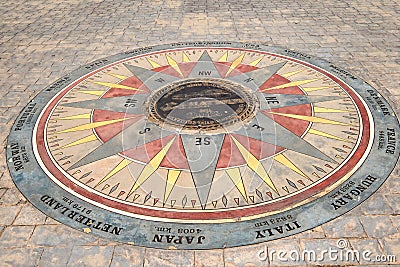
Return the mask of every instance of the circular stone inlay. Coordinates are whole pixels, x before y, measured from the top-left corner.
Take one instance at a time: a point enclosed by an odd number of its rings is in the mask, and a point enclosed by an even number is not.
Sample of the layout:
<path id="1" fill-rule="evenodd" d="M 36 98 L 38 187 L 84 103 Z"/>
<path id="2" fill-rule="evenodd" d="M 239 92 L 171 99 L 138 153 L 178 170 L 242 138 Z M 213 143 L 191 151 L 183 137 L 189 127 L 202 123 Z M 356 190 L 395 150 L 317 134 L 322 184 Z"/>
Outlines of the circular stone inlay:
<path id="1" fill-rule="evenodd" d="M 389 176 L 399 157 L 399 123 L 391 106 L 377 91 L 365 82 L 331 63 L 291 50 L 248 43 L 216 42 L 195 42 L 142 48 L 95 61 L 56 81 L 31 100 L 15 121 L 8 139 L 7 160 L 11 175 L 17 187 L 32 204 L 49 216 L 78 230 L 126 243 L 158 248 L 195 249 L 223 248 L 258 243 L 296 234 L 315 227 L 344 214 L 372 195 Z"/>
<path id="2" fill-rule="evenodd" d="M 238 122 L 243 123 L 254 117 L 257 100 L 251 90 L 239 84 L 221 79 L 188 79 L 173 83 L 162 88 L 157 91 L 150 97 L 149 106 L 149 119 L 153 122 L 164 127 L 170 127 L 184 130 L 209 131 L 228 127 Z"/>

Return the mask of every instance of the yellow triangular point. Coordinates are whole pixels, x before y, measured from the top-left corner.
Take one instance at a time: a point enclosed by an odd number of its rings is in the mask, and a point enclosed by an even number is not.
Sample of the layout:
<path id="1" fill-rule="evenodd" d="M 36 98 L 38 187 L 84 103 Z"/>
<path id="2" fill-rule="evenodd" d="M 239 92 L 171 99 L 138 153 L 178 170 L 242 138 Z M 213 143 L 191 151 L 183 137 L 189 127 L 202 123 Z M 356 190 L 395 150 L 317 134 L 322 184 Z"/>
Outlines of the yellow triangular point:
<path id="1" fill-rule="evenodd" d="M 107 73 L 110 75 L 119 79 L 123 80 L 129 77 L 126 76 L 112 73 Z"/>
<path id="2" fill-rule="evenodd" d="M 289 168 L 302 176 L 309 180 L 312 180 L 306 175 L 297 167 L 287 158 L 283 155 L 281 154 L 279 154 L 275 156 L 274 159 L 275 160 Z"/>
<path id="3" fill-rule="evenodd" d="M 343 110 L 334 109 L 326 108 L 318 107 L 314 107 L 314 112 L 317 113 L 345 113 L 349 111 Z"/>
<path id="4" fill-rule="evenodd" d="M 185 62 L 190 62 L 190 58 L 188 56 L 184 51 L 182 54 L 182 61 Z"/>
<path id="5" fill-rule="evenodd" d="M 112 88 L 125 89 L 127 90 L 140 91 L 140 89 L 128 86 L 127 86 L 120 84 L 111 83 L 105 82 L 95 82 L 93 83 L 105 86 Z"/>
<path id="6" fill-rule="evenodd" d="M 183 75 L 176 61 L 171 57 L 167 55 L 166 56 L 167 60 L 169 65 L 173 67 L 182 77 Z"/>
<path id="7" fill-rule="evenodd" d="M 280 85 L 269 88 L 266 88 L 262 90 L 262 91 L 278 89 L 281 89 L 294 86 L 298 86 L 309 83 L 314 82 L 319 80 L 321 79 L 317 78 L 315 79 L 305 80 L 295 81 Z"/>
<path id="8" fill-rule="evenodd" d="M 228 52 L 225 52 L 219 59 L 218 61 L 221 62 L 227 62 L 228 54 Z"/>
<path id="9" fill-rule="evenodd" d="M 96 186 L 96 187 L 104 182 L 120 171 L 131 163 L 132 161 L 127 159 L 123 159 L 120 163 L 105 176 Z"/>
<path id="10" fill-rule="evenodd" d="M 157 68 L 162 66 L 161 65 L 152 60 L 148 58 L 147 57 L 147 61 L 151 64 L 153 68 Z"/>
<path id="11" fill-rule="evenodd" d="M 252 66 L 255 66 L 259 64 L 263 58 L 264 57 L 260 57 L 260 58 L 253 61 L 248 65 Z"/>
<path id="12" fill-rule="evenodd" d="M 66 117 L 60 118 L 57 119 L 59 120 L 68 120 L 83 119 L 90 119 L 91 117 L 91 113 L 86 113 L 84 114 L 80 114 Z"/>
<path id="13" fill-rule="evenodd" d="M 63 133 L 79 131 L 84 130 L 92 129 L 98 127 L 107 125 L 118 122 L 126 120 L 131 118 L 120 118 L 122 119 L 117 119 L 104 121 L 89 123 L 74 127 L 57 132 L 58 133 Z"/>
<path id="14" fill-rule="evenodd" d="M 176 170 L 172 170 L 172 169 L 168 171 L 167 179 L 166 184 L 165 192 L 164 197 L 164 202 L 165 204 L 167 200 L 178 178 L 181 172 L 182 171 Z"/>
<path id="15" fill-rule="evenodd" d="M 128 197 L 144 182 L 156 171 L 164 158 L 175 139 L 175 136 L 168 144 L 159 151 L 143 169 L 141 173 L 136 181 L 132 187 L 127 197 Z"/>
<path id="16" fill-rule="evenodd" d="M 212 204 L 214 208 L 216 208 L 217 202 L 218 201 L 212 201 Z"/>
<path id="17" fill-rule="evenodd" d="M 326 119 L 318 117 L 307 116 L 294 114 L 289 114 L 274 112 L 270 112 L 273 114 L 279 115 L 291 118 L 298 119 L 310 122 L 317 123 L 331 124 L 336 125 L 340 125 L 349 126 L 350 124 L 340 122 Z"/>
<path id="18" fill-rule="evenodd" d="M 226 76 L 230 74 L 239 64 L 241 64 L 242 61 L 245 55 L 244 52 L 243 54 L 238 57 L 238 58 L 234 60 L 229 68 L 229 69 L 226 74 Z"/>
<path id="19" fill-rule="evenodd" d="M 316 135 L 325 137 L 333 139 L 342 141 L 346 142 L 350 142 L 348 140 L 332 135 L 324 132 L 313 129 L 310 129 L 308 132 L 308 133 Z"/>
<path id="20" fill-rule="evenodd" d="M 303 90 L 307 92 L 310 92 L 319 90 L 326 89 L 334 87 L 335 86 L 321 86 L 319 87 L 303 87 Z"/>
<path id="21" fill-rule="evenodd" d="M 82 144 L 97 140 L 98 140 L 96 136 L 93 134 L 90 135 L 73 142 L 63 146 L 60 148 L 65 148 L 73 146 Z"/>
<path id="22" fill-rule="evenodd" d="M 78 93 L 82 93 L 87 94 L 99 96 L 103 95 L 105 91 L 95 90 L 79 90 Z"/>
<path id="23" fill-rule="evenodd" d="M 283 77 L 287 78 L 294 75 L 304 71 L 305 70 L 298 70 L 296 71 L 290 72 L 282 74 L 280 75 Z"/>
<path id="24" fill-rule="evenodd" d="M 256 174 L 262 178 L 265 183 L 277 193 L 279 192 L 277 190 L 271 179 L 267 173 L 265 169 L 259 160 L 253 155 L 238 141 L 232 136 L 231 137 L 233 141 L 234 141 L 240 152 L 247 164 Z"/>
<path id="25" fill-rule="evenodd" d="M 239 191 L 245 200 L 247 203 L 248 201 L 246 191 L 244 186 L 242 178 L 240 172 L 239 168 L 234 168 L 230 169 L 227 169 L 226 172 Z"/>

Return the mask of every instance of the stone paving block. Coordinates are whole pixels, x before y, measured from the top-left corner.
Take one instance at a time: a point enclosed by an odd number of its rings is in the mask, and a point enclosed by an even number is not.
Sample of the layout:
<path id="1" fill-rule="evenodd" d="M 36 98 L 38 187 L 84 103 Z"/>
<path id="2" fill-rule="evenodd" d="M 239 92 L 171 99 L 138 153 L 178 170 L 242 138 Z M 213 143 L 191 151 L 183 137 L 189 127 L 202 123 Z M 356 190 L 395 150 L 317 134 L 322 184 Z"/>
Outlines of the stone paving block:
<path id="1" fill-rule="evenodd" d="M 285 238 L 287 239 L 282 239 L 276 240 L 266 243 L 268 251 L 268 260 L 271 266 L 303 266 L 307 263 L 301 258 L 301 254 L 300 244 L 298 239 L 292 239 Z"/>
<path id="2" fill-rule="evenodd" d="M 348 239 L 350 243 L 351 247 L 352 248 L 346 249 L 344 250 L 346 257 L 353 258 L 353 257 L 357 257 L 360 264 L 374 264 L 374 260 L 375 256 L 380 255 L 382 254 L 382 250 L 378 241 L 379 240 L 373 239 Z"/>
<path id="3" fill-rule="evenodd" d="M 72 250 L 70 258 L 66 266 L 75 267 L 91 267 L 89 266 L 98 267 L 102 267 L 102 266 L 106 267 L 110 266 L 112 258 L 114 247 L 112 246 L 75 246 Z"/>
<path id="4" fill-rule="evenodd" d="M 44 224 L 46 219 L 46 215 L 41 212 L 35 208 L 35 207 L 30 204 L 26 204 L 28 205 L 22 207 L 21 211 L 16 219 L 13 224 L 16 225 L 31 225 Z"/>
<path id="5" fill-rule="evenodd" d="M 37 264 L 40 258 L 43 249 L 39 248 L 23 248 L 19 249 L 1 249 L 0 252 L 1 266 L 8 267 L 35 267 Z"/>
<path id="6" fill-rule="evenodd" d="M 375 215 L 382 214 L 392 214 L 393 210 L 389 204 L 384 194 L 379 194 L 377 193 L 373 195 L 366 201 L 361 206 L 362 213 L 367 214 L 371 214 Z"/>
<path id="7" fill-rule="evenodd" d="M 397 164 L 397 165 L 393 172 L 394 172 L 396 176 L 394 178 L 393 176 L 388 179 L 387 181 L 387 185 L 390 189 L 390 192 L 396 194 L 400 194 L 400 184 L 398 176 L 399 178 L 400 176 L 400 168 L 398 167 L 400 164 Z"/>
<path id="8" fill-rule="evenodd" d="M 144 258 L 144 262 L 143 267 L 150 267 L 155 266 L 172 267 L 174 266 L 179 267 L 187 267 L 194 266 L 194 251 L 186 251 L 168 250 L 154 249 L 146 248 Z"/>
<path id="9" fill-rule="evenodd" d="M 255 245 L 243 247 L 230 248 L 224 249 L 224 261 L 226 267 L 246 266 L 250 267 L 259 266 L 269 266 L 269 262 L 268 255 L 265 259 L 265 252 L 267 249 L 267 256 L 268 254 L 268 250 L 270 243 L 266 242 L 267 243 L 263 243 Z M 262 255 L 259 260 L 258 254 Z"/>
<path id="10" fill-rule="evenodd" d="M 0 200 L 2 196 L 6 193 L 7 189 L 5 188 L 0 188 Z"/>
<path id="11" fill-rule="evenodd" d="M 23 196 L 16 187 L 14 187 L 9 189 L 8 189 L 6 193 L 1 197 L 0 201 L 0 205 L 21 205 L 27 203 L 26 199 Z"/>
<path id="12" fill-rule="evenodd" d="M 381 185 L 381 187 L 377 190 L 376 194 L 380 194 L 385 195 L 391 192 L 391 189 L 388 182 L 386 180 L 385 183 Z M 387 180 L 388 180 L 392 179 L 393 173 L 393 171 L 390 176 L 389 176 Z M 368 199 L 365 201 L 369 201 L 369 197 Z"/>
<path id="13" fill-rule="evenodd" d="M 7 117 L 3 115 L 3 116 L 0 117 L 0 125 L 8 123 L 8 121 L 9 121 Z M 0 114 L 5 114 L 8 109 L 9 108 L 0 108 Z"/>
<path id="14" fill-rule="evenodd" d="M 0 225 L 9 225 L 12 223 L 19 212 L 21 208 L 22 207 L 16 206 L 0 206 Z"/>
<path id="15" fill-rule="evenodd" d="M 21 247 L 25 246 L 31 235 L 34 229 L 34 226 L 10 226 L 5 229 L 0 238 L 0 247 L 4 248 L 17 247 Z"/>
<path id="16" fill-rule="evenodd" d="M 36 246 L 66 246 L 87 245 L 94 244 L 98 239 L 92 235 L 83 233 L 72 229 L 66 226 L 62 225 L 38 225 L 35 229 L 30 240 L 29 245 Z"/>
<path id="17" fill-rule="evenodd" d="M 72 247 L 64 247 L 60 248 L 54 247 L 50 247 L 48 248 L 44 248 L 43 252 L 40 258 L 40 261 L 38 265 L 39 267 L 56 266 L 67 266 L 68 261 L 71 255 L 72 249 Z"/>
<path id="18" fill-rule="evenodd" d="M 372 237 L 381 238 L 395 233 L 396 229 L 393 225 L 389 217 L 388 216 L 380 215 L 372 215 L 368 216 L 360 216 L 360 220 L 366 233 L 367 233 L 367 236 Z"/>
<path id="19" fill-rule="evenodd" d="M 395 229 L 396 233 L 400 233 L 400 218 L 399 214 L 394 214 L 396 215 L 392 215 L 388 216 L 389 218 L 392 222 Z"/>
<path id="20" fill-rule="evenodd" d="M 314 228 L 298 234 L 294 236 L 295 238 L 300 239 L 317 238 L 325 238 L 326 236 L 326 235 L 322 226 L 317 226 L 319 227 Z"/>
<path id="21" fill-rule="evenodd" d="M 16 105 L 19 101 L 18 99 L 12 98 L 6 96 L 0 99 L 0 107 L 12 107 Z"/>
<path id="22" fill-rule="evenodd" d="M 352 214 L 351 214 L 352 216 L 354 212 L 354 216 L 357 217 L 361 216 L 363 215 L 361 209 L 361 205 L 360 205 L 356 207 L 352 210 Z M 348 213 L 346 213 L 345 216 L 348 215 L 346 216 L 350 216 L 350 214 Z"/>
<path id="23" fill-rule="evenodd" d="M 102 246 L 116 246 L 121 244 L 121 243 L 116 241 L 110 240 L 112 239 L 98 237 L 98 239 L 96 243 L 97 245 Z"/>
<path id="24" fill-rule="evenodd" d="M 220 250 L 203 250 L 195 251 L 195 267 L 224 267 L 224 252 L 221 248 Z"/>
<path id="25" fill-rule="evenodd" d="M 45 222 L 44 224 L 49 225 L 58 225 L 61 224 L 57 221 L 49 217 L 46 217 Z"/>
<path id="26" fill-rule="evenodd" d="M 379 241 L 383 248 L 383 252 L 385 252 L 381 255 L 385 255 L 387 256 L 392 255 L 394 259 L 389 262 L 393 263 L 398 264 L 400 265 L 400 234 L 398 233 L 396 234 L 379 240 Z"/>
<path id="27" fill-rule="evenodd" d="M 355 237 L 365 237 L 366 235 L 362 226 L 357 217 L 353 216 L 342 216 L 323 225 L 322 227 L 325 231 L 327 237 L 330 238 L 334 238 Z"/>
<path id="28" fill-rule="evenodd" d="M 114 252 L 112 260 L 110 267 L 122 267 L 126 266 L 135 267 L 143 266 L 144 257 L 145 251 L 145 249 L 141 247 L 137 247 L 129 245 L 118 245 L 116 246 L 115 247 Z"/>
<path id="29" fill-rule="evenodd" d="M 347 265 L 358 264 L 358 260 L 351 258 L 342 257 L 340 253 L 341 248 L 347 249 L 351 249 L 349 241 L 346 239 L 300 239 L 301 253 L 303 254 L 307 264 L 314 265 L 319 266 L 317 265 L 328 266 L 333 265 L 338 266 Z M 331 251 L 331 254 L 328 252 Z"/>

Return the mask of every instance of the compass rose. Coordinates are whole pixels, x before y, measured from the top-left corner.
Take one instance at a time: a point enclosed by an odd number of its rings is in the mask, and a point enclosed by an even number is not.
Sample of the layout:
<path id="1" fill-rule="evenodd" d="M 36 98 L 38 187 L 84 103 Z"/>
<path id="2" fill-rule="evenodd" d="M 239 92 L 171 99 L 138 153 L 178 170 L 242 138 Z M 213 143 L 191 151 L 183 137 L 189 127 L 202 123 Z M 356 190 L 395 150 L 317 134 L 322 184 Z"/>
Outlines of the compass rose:
<path id="1" fill-rule="evenodd" d="M 175 43 L 174 44 L 137 49 L 93 62 L 58 80 L 29 102 L 16 120 L 8 139 L 7 162 L 14 182 L 28 200 L 47 215 L 76 229 L 126 243 L 161 248 L 194 249 L 222 248 L 262 242 L 289 236 L 312 228 L 348 212 L 376 191 L 389 175 L 399 156 L 398 137 L 399 125 L 393 109 L 379 93 L 365 82 L 328 62 L 291 50 L 248 43 L 220 42 Z"/>
<path id="2" fill-rule="evenodd" d="M 332 118 L 332 114 L 355 113 L 355 109 L 346 105 L 344 110 L 330 107 L 350 100 L 334 83 L 319 73 L 280 58 L 237 51 L 216 51 L 204 49 L 161 54 L 120 63 L 75 85 L 69 97 L 65 95 L 57 107 L 64 112 L 75 114 L 70 116 L 60 116 L 56 121 L 69 121 L 72 125 L 65 124 L 50 130 L 60 141 L 52 153 L 66 152 L 97 140 L 98 146 L 83 149 L 82 155 L 69 158 L 61 167 L 72 176 L 83 173 L 83 178 L 78 176 L 77 181 L 88 179 L 85 184 L 102 193 L 107 192 L 126 202 L 182 209 L 201 210 L 252 205 L 286 196 L 312 184 L 336 168 L 345 158 L 337 154 L 338 151 L 351 152 L 358 134 L 358 118 Z M 92 174 L 94 166 L 117 156 L 120 160 L 101 177 Z M 314 167 L 314 171 L 306 171 L 291 159 L 305 158 Z M 336 150 L 326 146 L 329 140 L 341 141 L 347 149 Z M 87 95 L 97 97 L 89 100 L 75 100 L 77 95 Z M 332 133 L 321 130 L 319 125 L 337 128 Z M 315 135 L 319 140 L 305 140 L 304 135 Z M 92 133 L 83 137 L 77 133 L 83 131 Z M 88 123 L 74 124 L 83 119 L 90 119 Z M 234 195 L 227 206 L 229 194 Z M 180 203 L 176 204 L 178 196 L 182 197 Z M 283 167 L 287 169 L 282 172 L 278 171 Z M 327 95 L 326 91 L 337 93 Z"/>

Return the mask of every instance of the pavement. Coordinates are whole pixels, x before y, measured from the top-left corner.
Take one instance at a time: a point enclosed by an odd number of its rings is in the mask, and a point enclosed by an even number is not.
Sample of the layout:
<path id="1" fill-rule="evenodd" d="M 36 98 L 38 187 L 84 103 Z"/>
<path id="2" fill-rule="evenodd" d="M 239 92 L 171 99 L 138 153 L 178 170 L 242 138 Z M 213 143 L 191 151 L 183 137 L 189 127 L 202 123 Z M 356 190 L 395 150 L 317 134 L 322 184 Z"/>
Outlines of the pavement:
<path id="1" fill-rule="evenodd" d="M 102 0 L 40 1 L 15 0 L 0 2 L 0 140 L 2 144 L 0 148 L 0 266 L 223 266 L 268 266 L 341 265 L 356 266 L 360 265 L 387 266 L 388 262 L 375 262 L 364 259 L 357 261 L 334 260 L 328 257 L 319 261 L 298 261 L 290 259 L 289 255 L 279 258 L 277 253 L 265 260 L 263 252 L 280 251 L 326 250 L 337 247 L 338 241 L 344 243 L 349 249 L 361 252 L 369 251 L 372 256 L 382 256 L 395 255 L 397 259 L 392 264 L 400 266 L 400 168 L 399 163 L 383 186 L 371 197 L 355 209 L 332 221 L 309 231 L 276 241 L 243 247 L 201 251 L 175 251 L 152 249 L 122 244 L 83 233 L 60 224 L 33 208 L 17 190 L 8 172 L 5 160 L 6 138 L 16 117 L 24 106 L 40 91 L 60 77 L 94 60 L 139 47 L 183 41 L 217 40 L 250 41 L 293 49 L 330 61 L 367 81 L 385 96 L 400 116 L 400 3 L 394 0 L 356 1 L 273 1 L 253 0 L 231 1 L 204 0 L 106 1 Z"/>

